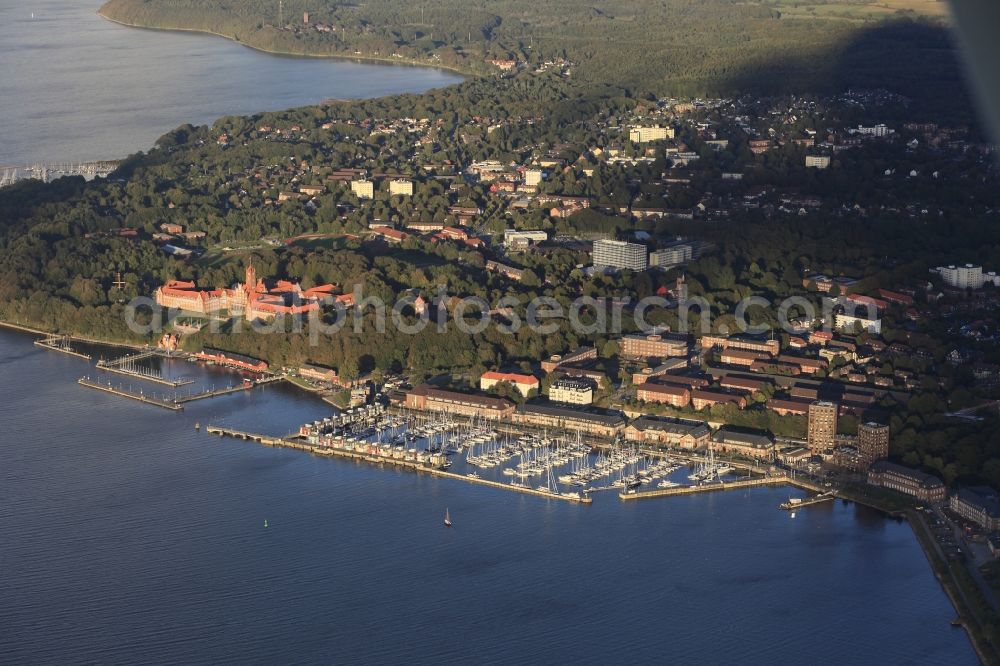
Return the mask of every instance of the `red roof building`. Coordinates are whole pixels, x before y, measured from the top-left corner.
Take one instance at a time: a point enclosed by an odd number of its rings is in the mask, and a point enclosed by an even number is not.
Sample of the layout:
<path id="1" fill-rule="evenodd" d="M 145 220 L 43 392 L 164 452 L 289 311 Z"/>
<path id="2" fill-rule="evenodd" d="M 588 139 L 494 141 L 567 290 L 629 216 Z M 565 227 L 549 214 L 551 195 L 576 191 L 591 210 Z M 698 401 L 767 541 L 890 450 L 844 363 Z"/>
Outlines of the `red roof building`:
<path id="1" fill-rule="evenodd" d="M 505 382 L 514 386 L 520 393 L 526 397 L 533 391 L 538 392 L 540 388 L 540 384 L 538 379 L 532 375 L 513 373 L 506 373 L 494 371 L 489 371 L 482 374 L 480 380 L 480 388 L 483 390 L 489 390 L 501 382 Z"/>

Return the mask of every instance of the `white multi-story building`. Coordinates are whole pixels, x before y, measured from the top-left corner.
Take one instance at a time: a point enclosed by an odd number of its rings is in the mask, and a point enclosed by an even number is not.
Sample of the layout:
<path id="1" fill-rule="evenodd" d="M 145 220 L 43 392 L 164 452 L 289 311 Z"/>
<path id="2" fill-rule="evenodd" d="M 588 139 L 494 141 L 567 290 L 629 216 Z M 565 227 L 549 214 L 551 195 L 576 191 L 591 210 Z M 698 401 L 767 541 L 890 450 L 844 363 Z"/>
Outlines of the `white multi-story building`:
<path id="1" fill-rule="evenodd" d="M 615 240 L 598 240 L 593 243 L 593 266 L 600 268 L 611 268 L 642 271 L 648 267 L 648 259 L 647 250 L 644 245 Z"/>
<path id="2" fill-rule="evenodd" d="M 882 321 L 879 317 L 869 318 L 862 313 L 852 313 L 840 312 L 835 315 L 834 325 L 837 330 L 850 332 L 855 330 L 856 325 L 860 324 L 862 330 L 875 335 L 881 335 L 881 329 Z"/>
<path id="3" fill-rule="evenodd" d="M 853 133 L 878 137 L 884 137 L 894 133 L 894 130 L 890 129 L 884 124 L 877 124 L 877 125 L 866 127 L 859 125 L 856 130 L 850 130 Z"/>
<path id="4" fill-rule="evenodd" d="M 544 177 L 544 172 L 539 169 L 526 169 L 524 172 L 524 184 L 528 186 L 538 186 L 542 181 Z"/>
<path id="5" fill-rule="evenodd" d="M 550 386 L 549 393 L 549 398 L 551 401 L 577 405 L 590 405 L 593 401 L 593 387 L 591 383 L 587 381 L 574 379 L 561 379 Z"/>
<path id="6" fill-rule="evenodd" d="M 650 266 L 667 267 L 682 264 L 692 259 L 693 255 L 693 247 L 688 244 L 677 244 L 664 248 L 650 252 L 649 259 Z"/>
<path id="7" fill-rule="evenodd" d="M 525 245 L 532 243 L 540 243 L 548 240 L 548 233 L 543 230 L 517 230 L 509 229 L 504 231 L 504 242 L 506 246 Z"/>
<path id="8" fill-rule="evenodd" d="M 374 196 L 374 184 L 372 181 L 364 180 L 356 180 L 351 182 L 351 191 L 360 199 L 372 199 Z"/>
<path id="9" fill-rule="evenodd" d="M 656 126 L 644 127 L 632 127 L 629 134 L 630 141 L 634 143 L 643 143 L 674 138 L 675 134 L 673 128 Z"/>
<path id="10" fill-rule="evenodd" d="M 532 375 L 521 374 L 517 373 L 508 373 L 493 371 L 489 371 L 482 374 L 480 380 L 480 388 L 484 390 L 490 390 L 500 383 L 508 383 L 517 389 L 524 397 L 528 397 L 533 390 L 536 394 L 541 386 L 538 379 Z"/>
<path id="11" fill-rule="evenodd" d="M 982 267 L 978 265 L 968 264 L 961 266 L 952 265 L 945 267 L 937 267 L 935 270 L 942 278 L 946 285 L 958 289 L 978 289 L 982 287 L 984 283 L 984 278 Z"/>
<path id="12" fill-rule="evenodd" d="M 412 181 L 404 179 L 398 179 L 390 181 L 389 186 L 390 195 L 397 195 L 412 196 L 414 189 Z"/>
<path id="13" fill-rule="evenodd" d="M 820 155 L 807 155 L 805 158 L 805 165 L 807 168 L 826 169 L 830 166 L 831 160 L 830 156 Z"/>

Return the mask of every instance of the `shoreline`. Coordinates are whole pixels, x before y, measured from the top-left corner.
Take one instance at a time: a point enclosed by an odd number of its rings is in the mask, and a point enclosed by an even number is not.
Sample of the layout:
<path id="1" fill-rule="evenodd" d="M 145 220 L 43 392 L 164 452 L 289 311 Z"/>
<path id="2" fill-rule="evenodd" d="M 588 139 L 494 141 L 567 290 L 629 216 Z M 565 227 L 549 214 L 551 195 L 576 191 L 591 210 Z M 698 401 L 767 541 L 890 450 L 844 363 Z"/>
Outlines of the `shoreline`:
<path id="1" fill-rule="evenodd" d="M 74 333 L 62 333 L 40 329 L 8 321 L 0 320 L 0 328 L 44 337 L 65 335 L 72 340 L 88 344 L 92 344 L 113 347 L 118 347 L 136 350 L 146 349 L 148 345 L 110 340 L 105 338 L 95 338 Z"/>
<path id="2" fill-rule="evenodd" d="M 219 37 L 244 47 L 270 55 L 295 58 L 326 59 L 332 59 L 354 61 L 358 63 L 373 63 L 440 70 L 457 74 L 467 79 L 476 77 L 479 75 L 455 67 L 441 64 L 430 64 L 406 58 L 390 58 L 378 56 L 366 55 L 326 53 L 322 54 L 276 50 L 255 45 L 242 40 L 237 37 L 202 28 L 171 27 L 139 24 L 133 23 L 114 18 L 102 12 L 103 7 L 97 10 L 97 15 L 110 22 L 126 27 L 138 29 L 168 32 L 181 32 L 208 35 Z M 316 105 L 322 105 L 324 101 L 319 101 Z"/>
<path id="3" fill-rule="evenodd" d="M 923 526 L 918 524 L 920 518 L 915 516 L 912 510 L 891 510 L 872 502 L 850 497 L 841 496 L 837 499 L 857 504 L 878 512 L 886 519 L 905 520 L 909 526 L 916 542 L 927 560 L 930 571 L 951 603 L 953 609 L 957 615 L 973 649 L 983 664 L 1000 664 L 1000 659 L 986 638 L 980 634 L 982 623 L 975 612 L 967 608 L 950 572 L 951 565 L 947 562 L 939 562 L 946 569 L 944 574 L 938 571 L 938 555 L 932 542 L 928 541 L 928 535 L 922 534 Z M 0 320 L 0 328 L 22 333 L 40 336 L 57 335 L 37 328 Z M 87 343 L 143 350 L 143 346 L 97 339 L 71 334 L 69 338 Z M 328 452 L 321 453 L 301 445 L 289 447 L 285 438 L 275 438 L 275 442 L 269 445 L 303 449 L 317 455 L 330 456 Z M 312 391 L 293 381 L 286 381 L 300 390 L 305 395 L 322 398 L 318 392 Z M 806 490 L 815 490 L 799 484 L 790 483 Z M 976 626 L 970 626 L 970 619 Z M 785 479 L 786 484 L 791 480 Z"/>

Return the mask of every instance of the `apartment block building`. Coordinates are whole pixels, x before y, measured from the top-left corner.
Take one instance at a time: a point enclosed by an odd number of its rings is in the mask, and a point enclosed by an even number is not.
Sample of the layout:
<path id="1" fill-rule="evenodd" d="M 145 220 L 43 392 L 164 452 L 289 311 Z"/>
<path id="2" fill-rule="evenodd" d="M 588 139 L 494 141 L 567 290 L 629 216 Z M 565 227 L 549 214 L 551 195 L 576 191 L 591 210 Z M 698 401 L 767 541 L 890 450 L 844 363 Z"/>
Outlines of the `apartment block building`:
<path id="1" fill-rule="evenodd" d="M 637 126 L 630 129 L 629 136 L 630 141 L 634 143 L 644 143 L 674 138 L 675 134 L 674 129 L 670 127 L 652 126 Z"/>
<path id="2" fill-rule="evenodd" d="M 889 426 L 872 422 L 858 424 L 857 448 L 861 457 L 869 465 L 878 460 L 886 459 L 889 453 L 890 433 Z"/>
<path id="3" fill-rule="evenodd" d="M 360 199 L 372 199 L 374 196 L 374 182 L 367 180 L 355 180 L 351 182 L 351 191 Z"/>
<path id="4" fill-rule="evenodd" d="M 414 186 L 412 181 L 404 179 L 396 179 L 389 182 L 389 189 L 390 195 L 412 196 L 414 191 Z"/>
<path id="5" fill-rule="evenodd" d="M 838 415 L 839 407 L 837 403 L 830 401 L 815 401 L 809 405 L 807 436 L 808 447 L 815 453 L 828 453 L 833 449 L 837 430 Z"/>
<path id="6" fill-rule="evenodd" d="M 579 379 L 564 378 L 557 381 L 550 386 L 548 397 L 550 401 L 576 405 L 589 405 L 593 403 L 594 390 L 593 385 L 590 381 Z"/>
<path id="7" fill-rule="evenodd" d="M 637 271 L 644 271 L 648 266 L 648 255 L 645 245 L 615 240 L 598 240 L 593 243 L 593 265 L 598 268 L 610 268 Z"/>
<path id="8" fill-rule="evenodd" d="M 623 336 L 619 341 L 619 356 L 630 360 L 661 359 L 680 357 L 686 357 L 688 353 L 688 343 L 686 339 L 655 334 L 647 335 L 633 335 Z"/>
<path id="9" fill-rule="evenodd" d="M 691 389 L 684 386 L 654 383 L 647 382 L 638 386 L 636 393 L 637 400 L 654 403 L 665 404 L 676 407 L 685 407 L 691 402 Z"/>

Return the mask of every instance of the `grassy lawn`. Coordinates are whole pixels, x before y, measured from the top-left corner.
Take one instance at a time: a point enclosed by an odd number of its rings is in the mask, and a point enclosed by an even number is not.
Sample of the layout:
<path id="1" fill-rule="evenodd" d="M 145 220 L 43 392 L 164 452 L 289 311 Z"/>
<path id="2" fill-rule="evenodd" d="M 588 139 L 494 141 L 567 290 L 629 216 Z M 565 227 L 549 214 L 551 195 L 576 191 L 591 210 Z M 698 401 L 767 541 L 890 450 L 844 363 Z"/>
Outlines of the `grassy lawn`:
<path id="1" fill-rule="evenodd" d="M 307 391 L 314 392 L 318 390 L 315 386 L 311 384 L 306 380 L 296 376 L 290 375 L 286 375 L 285 380 Z"/>

